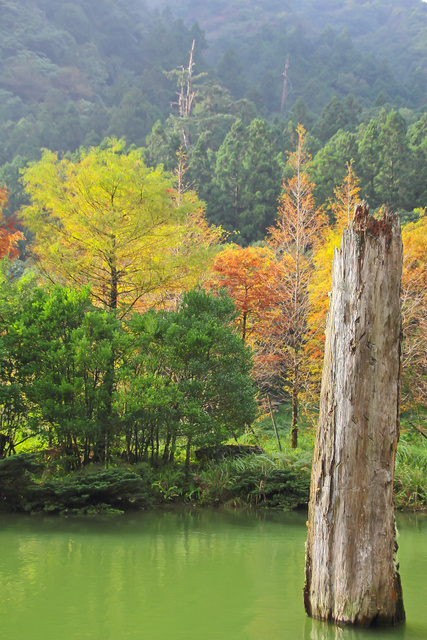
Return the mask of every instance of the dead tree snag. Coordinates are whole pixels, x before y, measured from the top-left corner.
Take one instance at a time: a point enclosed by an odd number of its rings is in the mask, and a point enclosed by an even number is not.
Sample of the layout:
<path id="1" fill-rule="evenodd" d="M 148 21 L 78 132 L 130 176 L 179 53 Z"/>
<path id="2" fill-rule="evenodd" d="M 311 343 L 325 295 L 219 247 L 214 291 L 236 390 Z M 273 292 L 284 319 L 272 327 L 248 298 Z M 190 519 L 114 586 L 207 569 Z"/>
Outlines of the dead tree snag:
<path id="1" fill-rule="evenodd" d="M 306 554 L 306 583 L 304 589 L 304 601 L 307 614 L 317 618 L 353 625 L 396 624 L 405 619 L 400 579 L 395 559 L 396 550 L 393 501 L 392 497 L 395 454 L 399 432 L 400 343 L 401 339 L 400 294 L 402 243 L 398 217 L 386 214 L 380 221 L 369 215 L 367 206 L 363 203 L 356 207 L 353 221 L 344 232 L 341 246 L 334 254 L 332 288 L 326 338 L 319 421 L 313 463 Z"/>

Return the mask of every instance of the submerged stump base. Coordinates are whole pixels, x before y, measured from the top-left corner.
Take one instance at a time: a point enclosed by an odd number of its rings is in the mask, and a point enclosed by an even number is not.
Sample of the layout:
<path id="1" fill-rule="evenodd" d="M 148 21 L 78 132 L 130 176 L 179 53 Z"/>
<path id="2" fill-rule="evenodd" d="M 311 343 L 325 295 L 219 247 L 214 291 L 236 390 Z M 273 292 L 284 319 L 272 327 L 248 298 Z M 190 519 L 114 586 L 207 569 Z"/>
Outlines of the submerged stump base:
<path id="1" fill-rule="evenodd" d="M 334 256 L 331 297 L 326 338 L 319 421 L 313 462 L 306 551 L 306 580 L 304 590 L 304 602 L 307 615 L 349 625 L 398 624 L 405 619 L 400 578 L 397 565 L 393 500 L 394 461 L 399 432 L 400 343 L 401 339 L 400 292 L 402 253 L 400 226 L 397 217 L 386 215 L 381 221 L 370 217 L 366 205 L 357 206 L 353 222 L 344 232 L 341 246 Z"/>

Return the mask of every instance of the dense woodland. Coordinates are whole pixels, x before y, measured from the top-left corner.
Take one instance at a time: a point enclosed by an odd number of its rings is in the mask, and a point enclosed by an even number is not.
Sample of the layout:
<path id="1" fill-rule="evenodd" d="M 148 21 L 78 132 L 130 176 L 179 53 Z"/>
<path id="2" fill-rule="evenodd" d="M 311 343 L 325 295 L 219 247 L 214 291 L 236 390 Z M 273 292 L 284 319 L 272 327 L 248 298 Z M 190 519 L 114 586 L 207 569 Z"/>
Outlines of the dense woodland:
<path id="1" fill-rule="evenodd" d="M 1 369 L 0 489 L 13 509 L 87 510 L 100 501 L 112 508 L 172 499 L 293 506 L 307 502 L 309 459 L 318 400 L 332 255 L 357 201 L 365 198 L 377 217 L 390 210 L 400 215 L 404 241 L 402 410 L 405 427 L 396 490 L 398 504 L 415 508 L 427 502 L 427 486 L 424 478 L 427 398 L 426 326 L 427 186 L 427 4 L 420 1 L 382 2 L 265 0 L 255 8 L 245 1 L 222 3 L 111 1 L 8 0 L 0 5 L 0 254 L 3 259 L 0 299 Z M 113 465 L 135 463 L 139 473 L 126 470 L 104 471 L 105 493 L 93 496 L 86 481 L 74 490 L 85 499 L 68 502 L 69 486 L 41 484 L 28 473 L 47 468 L 56 477 L 91 464 Z M 201 467 L 199 475 L 188 475 L 196 449 L 228 442 L 265 447 L 270 456 Z M 274 449 L 288 447 L 279 459 Z"/>

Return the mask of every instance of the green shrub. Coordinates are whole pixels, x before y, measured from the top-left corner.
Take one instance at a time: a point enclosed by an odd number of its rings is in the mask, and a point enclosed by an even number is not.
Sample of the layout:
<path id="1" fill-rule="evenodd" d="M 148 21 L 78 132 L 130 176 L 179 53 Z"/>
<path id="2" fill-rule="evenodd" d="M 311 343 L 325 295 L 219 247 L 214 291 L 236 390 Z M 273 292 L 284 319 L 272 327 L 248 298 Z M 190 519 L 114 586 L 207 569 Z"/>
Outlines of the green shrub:
<path id="1" fill-rule="evenodd" d="M 34 484 L 31 474 L 39 470 L 39 464 L 37 454 L 22 453 L 0 460 L 0 511 L 18 511 L 22 510 L 28 490 Z"/>
<path id="2" fill-rule="evenodd" d="M 26 511 L 35 512 L 46 511 L 56 513 L 89 514 L 114 510 L 120 512 L 132 508 L 142 508 L 152 505 L 151 485 L 138 474 L 126 469 L 116 468 L 77 473 L 65 478 L 47 481 L 31 488 L 27 493 L 27 503 L 23 506 Z"/>
<path id="3" fill-rule="evenodd" d="M 304 461 L 299 464 L 282 454 L 271 454 L 269 455 L 256 455 L 209 465 L 200 475 L 201 500 L 207 503 L 228 503 L 264 506 L 271 508 L 291 509 L 307 504 L 309 495 L 310 477 L 310 465 Z"/>

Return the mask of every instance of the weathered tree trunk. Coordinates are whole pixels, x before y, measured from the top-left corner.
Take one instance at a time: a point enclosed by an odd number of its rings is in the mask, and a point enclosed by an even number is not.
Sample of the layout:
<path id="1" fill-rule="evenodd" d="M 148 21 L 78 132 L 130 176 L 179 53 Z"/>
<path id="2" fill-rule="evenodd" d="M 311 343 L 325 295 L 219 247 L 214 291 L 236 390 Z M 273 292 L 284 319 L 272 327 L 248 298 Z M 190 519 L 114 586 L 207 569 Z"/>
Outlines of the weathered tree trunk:
<path id="1" fill-rule="evenodd" d="M 399 220 L 387 215 L 381 220 L 373 219 L 363 203 L 356 207 L 354 219 L 348 230 L 344 231 L 341 247 L 334 255 L 331 297 L 326 338 L 319 423 L 313 462 L 306 554 L 306 583 L 304 589 L 304 601 L 307 614 L 317 618 L 355 625 L 396 624 L 405 620 L 401 584 L 395 557 L 396 549 L 393 501 L 392 497 L 395 455 L 399 434 L 400 342 L 401 338 L 400 293 L 402 246 Z"/>

